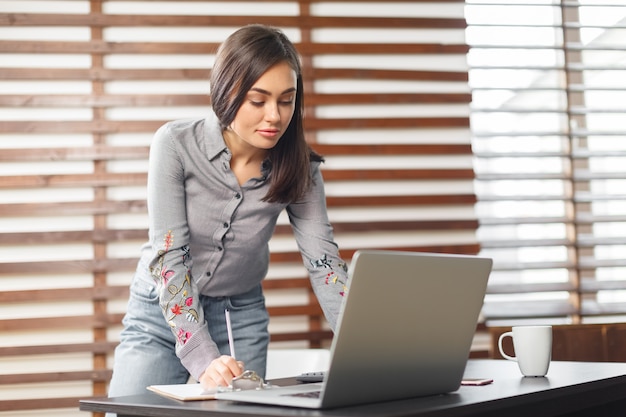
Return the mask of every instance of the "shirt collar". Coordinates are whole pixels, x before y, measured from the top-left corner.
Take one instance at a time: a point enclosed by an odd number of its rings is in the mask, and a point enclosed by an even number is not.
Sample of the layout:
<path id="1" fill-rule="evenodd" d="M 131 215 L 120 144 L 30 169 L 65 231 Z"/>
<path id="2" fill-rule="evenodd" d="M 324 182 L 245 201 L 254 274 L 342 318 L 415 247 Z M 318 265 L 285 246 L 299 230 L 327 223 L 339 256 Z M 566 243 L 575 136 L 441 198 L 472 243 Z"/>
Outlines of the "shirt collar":
<path id="1" fill-rule="evenodd" d="M 206 154 L 209 160 L 213 160 L 221 154 L 226 153 L 230 158 L 230 151 L 227 147 L 223 137 L 222 129 L 217 117 L 213 111 L 211 111 L 205 120 L 204 127 L 205 132 L 204 143 Z M 272 169 L 272 165 L 268 158 L 262 162 L 261 171 L 264 180 L 268 176 Z"/>
<path id="2" fill-rule="evenodd" d="M 211 110 L 208 116 L 206 117 L 204 125 L 204 144 L 207 156 L 211 161 L 223 152 L 229 152 L 224 141 L 222 133 L 222 129 L 215 113 Z"/>

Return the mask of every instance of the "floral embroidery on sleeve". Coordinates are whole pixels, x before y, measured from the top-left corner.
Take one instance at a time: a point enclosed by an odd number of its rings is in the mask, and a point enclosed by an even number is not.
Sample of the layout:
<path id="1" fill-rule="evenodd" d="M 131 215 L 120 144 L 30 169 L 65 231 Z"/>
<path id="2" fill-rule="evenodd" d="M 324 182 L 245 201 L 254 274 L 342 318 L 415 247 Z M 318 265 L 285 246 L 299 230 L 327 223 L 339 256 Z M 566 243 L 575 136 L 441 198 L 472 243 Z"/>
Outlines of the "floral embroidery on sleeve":
<path id="1" fill-rule="evenodd" d="M 332 261 L 328 259 L 327 255 L 324 253 L 323 257 L 315 260 L 310 260 L 311 265 L 315 268 L 319 268 L 330 269 L 331 271 L 327 273 L 325 280 L 325 285 L 340 285 L 341 287 L 339 294 L 344 297 L 347 292 L 346 282 L 339 277 L 332 269 Z M 338 265 L 345 273 L 347 270 L 347 266 L 344 262 Z"/>
<path id="2" fill-rule="evenodd" d="M 185 269 L 185 277 L 179 287 L 177 283 L 170 283 L 170 279 L 175 275 L 175 270 L 169 269 L 165 262 L 165 256 L 170 250 L 174 242 L 174 238 L 172 232 L 168 231 L 164 238 L 164 249 L 158 251 L 158 261 L 157 266 L 151 269 L 151 273 L 159 285 L 167 289 L 168 299 L 163 291 L 160 302 L 167 322 L 174 332 L 180 344 L 185 344 L 192 335 L 192 332 L 186 330 L 176 324 L 175 319 L 179 316 L 184 314 L 187 321 L 193 323 L 197 323 L 199 319 L 197 310 L 193 307 L 194 303 L 194 297 L 189 295 L 191 287 L 191 273 L 188 263 L 190 256 L 188 245 L 184 245 L 181 249 L 182 253 L 182 264 Z"/>
<path id="3" fill-rule="evenodd" d="M 335 285 L 339 283 L 342 287 L 342 290 L 338 293 L 342 296 L 345 296 L 347 289 L 346 285 L 343 281 L 339 279 L 338 275 L 334 272 L 331 272 L 327 274 L 325 281 L 326 285 L 335 284 Z"/>
<path id="4" fill-rule="evenodd" d="M 191 337 L 192 333 L 184 330 L 180 328 L 177 334 L 177 339 L 179 343 L 184 344 L 188 341 L 187 340 Z"/>

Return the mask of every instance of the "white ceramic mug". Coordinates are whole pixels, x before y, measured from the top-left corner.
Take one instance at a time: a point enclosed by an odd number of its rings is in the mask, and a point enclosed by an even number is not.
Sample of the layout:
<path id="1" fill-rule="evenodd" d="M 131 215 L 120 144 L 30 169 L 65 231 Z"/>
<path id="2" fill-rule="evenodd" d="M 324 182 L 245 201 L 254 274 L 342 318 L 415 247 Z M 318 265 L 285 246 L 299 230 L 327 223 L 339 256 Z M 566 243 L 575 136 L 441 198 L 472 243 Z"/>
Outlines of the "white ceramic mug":
<path id="1" fill-rule="evenodd" d="M 552 326 L 513 326 L 511 332 L 507 332 L 500 335 L 498 342 L 500 354 L 506 359 L 518 362 L 519 369 L 524 376 L 542 377 L 547 374 L 551 359 L 552 347 Z M 502 344 L 504 337 L 512 337 L 515 356 L 510 356 L 503 351 Z"/>

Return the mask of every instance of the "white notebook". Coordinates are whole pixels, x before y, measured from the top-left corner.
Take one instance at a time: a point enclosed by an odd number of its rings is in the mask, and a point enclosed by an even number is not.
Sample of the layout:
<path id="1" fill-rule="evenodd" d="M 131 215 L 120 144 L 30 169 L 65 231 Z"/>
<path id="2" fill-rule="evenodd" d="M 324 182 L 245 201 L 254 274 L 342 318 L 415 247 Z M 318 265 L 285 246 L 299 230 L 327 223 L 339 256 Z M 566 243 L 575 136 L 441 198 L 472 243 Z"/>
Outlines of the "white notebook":
<path id="1" fill-rule="evenodd" d="M 216 398 L 215 397 L 217 390 L 206 390 L 202 388 L 201 384 L 197 383 L 191 383 L 187 384 L 157 385 L 148 386 L 147 389 L 163 396 L 183 401 L 211 400 Z"/>

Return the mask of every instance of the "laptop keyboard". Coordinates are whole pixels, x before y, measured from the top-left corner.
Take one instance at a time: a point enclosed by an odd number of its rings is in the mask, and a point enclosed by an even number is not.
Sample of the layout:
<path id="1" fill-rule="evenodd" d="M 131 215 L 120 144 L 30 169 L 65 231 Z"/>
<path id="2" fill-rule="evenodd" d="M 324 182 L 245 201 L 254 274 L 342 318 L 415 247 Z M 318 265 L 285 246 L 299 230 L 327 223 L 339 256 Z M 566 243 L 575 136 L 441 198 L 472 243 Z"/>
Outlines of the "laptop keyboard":
<path id="1" fill-rule="evenodd" d="M 296 397 L 313 398 L 320 398 L 321 391 L 312 391 L 308 392 L 296 393 L 289 394 L 285 394 L 283 395 Z"/>
<path id="2" fill-rule="evenodd" d="M 306 372 L 301 374 L 296 377 L 296 380 L 299 382 L 311 383 L 322 382 L 324 379 L 325 375 L 325 371 L 317 371 L 315 372 Z"/>

